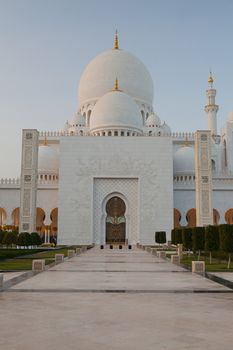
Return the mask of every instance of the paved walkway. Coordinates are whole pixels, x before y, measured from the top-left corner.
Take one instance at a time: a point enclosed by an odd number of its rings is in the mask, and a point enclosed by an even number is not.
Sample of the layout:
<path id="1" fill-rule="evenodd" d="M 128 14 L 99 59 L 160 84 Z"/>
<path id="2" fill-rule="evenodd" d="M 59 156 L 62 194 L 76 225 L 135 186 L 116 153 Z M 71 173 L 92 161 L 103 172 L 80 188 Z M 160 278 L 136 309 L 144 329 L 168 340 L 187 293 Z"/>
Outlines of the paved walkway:
<path id="1" fill-rule="evenodd" d="M 115 250 L 95 248 L 24 281 L 1 293 L 0 294 L 0 349 L 9 350 L 39 350 L 43 349 L 56 350 L 64 349 L 93 350 L 111 350 L 124 349 L 128 350 L 173 349 L 221 349 L 228 350 L 232 349 L 233 337 L 232 327 L 233 313 L 233 291 L 223 286 L 198 275 L 193 274 L 181 268 L 139 249 L 127 250 Z"/>

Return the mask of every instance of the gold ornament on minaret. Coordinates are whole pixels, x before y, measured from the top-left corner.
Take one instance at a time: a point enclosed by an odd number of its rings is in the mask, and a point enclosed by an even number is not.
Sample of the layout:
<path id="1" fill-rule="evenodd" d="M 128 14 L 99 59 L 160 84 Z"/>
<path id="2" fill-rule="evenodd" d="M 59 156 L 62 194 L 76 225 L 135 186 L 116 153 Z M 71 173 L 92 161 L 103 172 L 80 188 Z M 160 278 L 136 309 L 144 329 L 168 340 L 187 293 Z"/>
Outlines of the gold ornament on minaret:
<path id="1" fill-rule="evenodd" d="M 118 38 L 118 31 L 116 30 L 115 34 L 114 45 L 114 49 L 119 49 Z"/>
<path id="2" fill-rule="evenodd" d="M 211 88 L 213 87 L 214 80 L 212 74 L 211 70 L 209 74 L 208 82 Z"/>

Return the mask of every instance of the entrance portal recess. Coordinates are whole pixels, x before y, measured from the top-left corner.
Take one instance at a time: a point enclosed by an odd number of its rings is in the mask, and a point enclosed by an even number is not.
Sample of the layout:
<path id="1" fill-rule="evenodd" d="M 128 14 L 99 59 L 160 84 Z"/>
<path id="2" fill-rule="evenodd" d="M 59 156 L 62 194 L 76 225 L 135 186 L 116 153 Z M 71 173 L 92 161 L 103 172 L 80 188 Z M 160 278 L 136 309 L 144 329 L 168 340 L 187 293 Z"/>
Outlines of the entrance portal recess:
<path id="1" fill-rule="evenodd" d="M 107 215 L 106 220 L 106 243 L 114 243 L 112 242 L 120 243 L 124 243 L 126 239 L 126 221 L 125 216 L 126 206 L 124 201 L 120 198 L 116 196 L 115 196 L 108 200 L 108 201 L 106 205 L 106 211 Z"/>

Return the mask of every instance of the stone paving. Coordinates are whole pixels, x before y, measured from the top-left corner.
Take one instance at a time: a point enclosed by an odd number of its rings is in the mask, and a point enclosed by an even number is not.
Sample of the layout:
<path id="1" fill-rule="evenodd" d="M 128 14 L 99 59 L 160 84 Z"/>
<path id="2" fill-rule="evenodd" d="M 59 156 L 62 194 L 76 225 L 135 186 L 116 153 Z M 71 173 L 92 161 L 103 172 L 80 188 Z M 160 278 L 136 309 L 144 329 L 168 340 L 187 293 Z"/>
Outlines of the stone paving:
<path id="1" fill-rule="evenodd" d="M 198 275 L 189 272 L 182 268 L 139 249 L 127 250 L 107 249 L 101 250 L 97 247 L 53 267 L 48 270 L 15 285 L 0 294 L 0 349 L 8 350 L 71 349 L 85 350 L 98 349 L 103 350 L 128 349 L 132 350 L 169 349 L 232 349 L 233 335 L 232 329 L 233 311 L 233 291 L 229 288 Z"/>

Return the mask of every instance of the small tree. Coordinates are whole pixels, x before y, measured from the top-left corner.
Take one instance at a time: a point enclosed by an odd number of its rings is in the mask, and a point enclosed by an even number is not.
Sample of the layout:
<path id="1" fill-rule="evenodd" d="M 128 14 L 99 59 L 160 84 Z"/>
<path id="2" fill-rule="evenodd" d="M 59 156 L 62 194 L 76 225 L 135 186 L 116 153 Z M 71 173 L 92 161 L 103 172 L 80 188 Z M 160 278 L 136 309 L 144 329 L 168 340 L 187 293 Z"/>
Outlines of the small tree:
<path id="1" fill-rule="evenodd" d="M 31 235 L 31 245 L 39 246 L 43 243 L 42 242 L 41 238 L 37 232 L 32 232 Z"/>
<path id="2" fill-rule="evenodd" d="M 214 225 L 210 225 L 205 227 L 205 250 L 208 251 L 209 251 L 209 261 L 211 265 L 212 263 L 212 252 L 215 251 L 219 250 L 219 226 Z"/>
<path id="3" fill-rule="evenodd" d="M 233 225 L 227 224 L 222 224 L 224 225 L 219 225 L 219 231 L 220 245 L 220 249 L 225 252 L 228 253 L 228 269 L 230 268 L 231 258 L 231 254 L 233 251 Z"/>
<path id="4" fill-rule="evenodd" d="M 193 227 L 192 230 L 192 247 L 193 251 L 197 251 L 198 249 L 198 260 L 200 260 L 200 254 L 201 250 L 204 250 L 205 242 L 205 228 L 203 227 Z"/>
<path id="5" fill-rule="evenodd" d="M 5 231 L 0 231 L 0 245 L 4 244 L 3 243 L 4 238 L 7 232 Z"/>
<path id="6" fill-rule="evenodd" d="M 175 238 L 176 234 L 176 228 L 175 228 L 171 230 L 171 242 L 174 246 L 176 243 L 174 242 L 176 242 Z"/>
<path id="7" fill-rule="evenodd" d="M 189 250 L 192 249 L 192 228 L 187 227 L 182 229 L 182 241 L 185 248 Z"/>
<path id="8" fill-rule="evenodd" d="M 17 241 L 17 245 L 27 247 L 31 245 L 31 235 L 27 232 L 21 232 L 18 236 Z"/>
<path id="9" fill-rule="evenodd" d="M 159 232 L 155 232 L 155 242 L 161 244 L 167 243 L 166 242 L 166 232 L 164 231 L 157 231 Z"/>
<path id="10" fill-rule="evenodd" d="M 181 244 L 183 243 L 182 238 L 182 228 L 178 228 L 176 230 L 175 237 L 175 241 L 176 243 L 174 244 L 178 245 L 176 244 Z"/>
<path id="11" fill-rule="evenodd" d="M 173 230 L 172 228 L 171 234 L 171 238 L 172 244 L 176 245 L 178 244 L 182 244 L 182 228 L 174 228 Z"/>
<path id="12" fill-rule="evenodd" d="M 13 231 L 9 231 L 11 232 L 6 232 L 3 239 L 2 244 L 6 245 L 7 247 L 10 246 L 15 245 L 17 242 L 17 233 Z"/>

